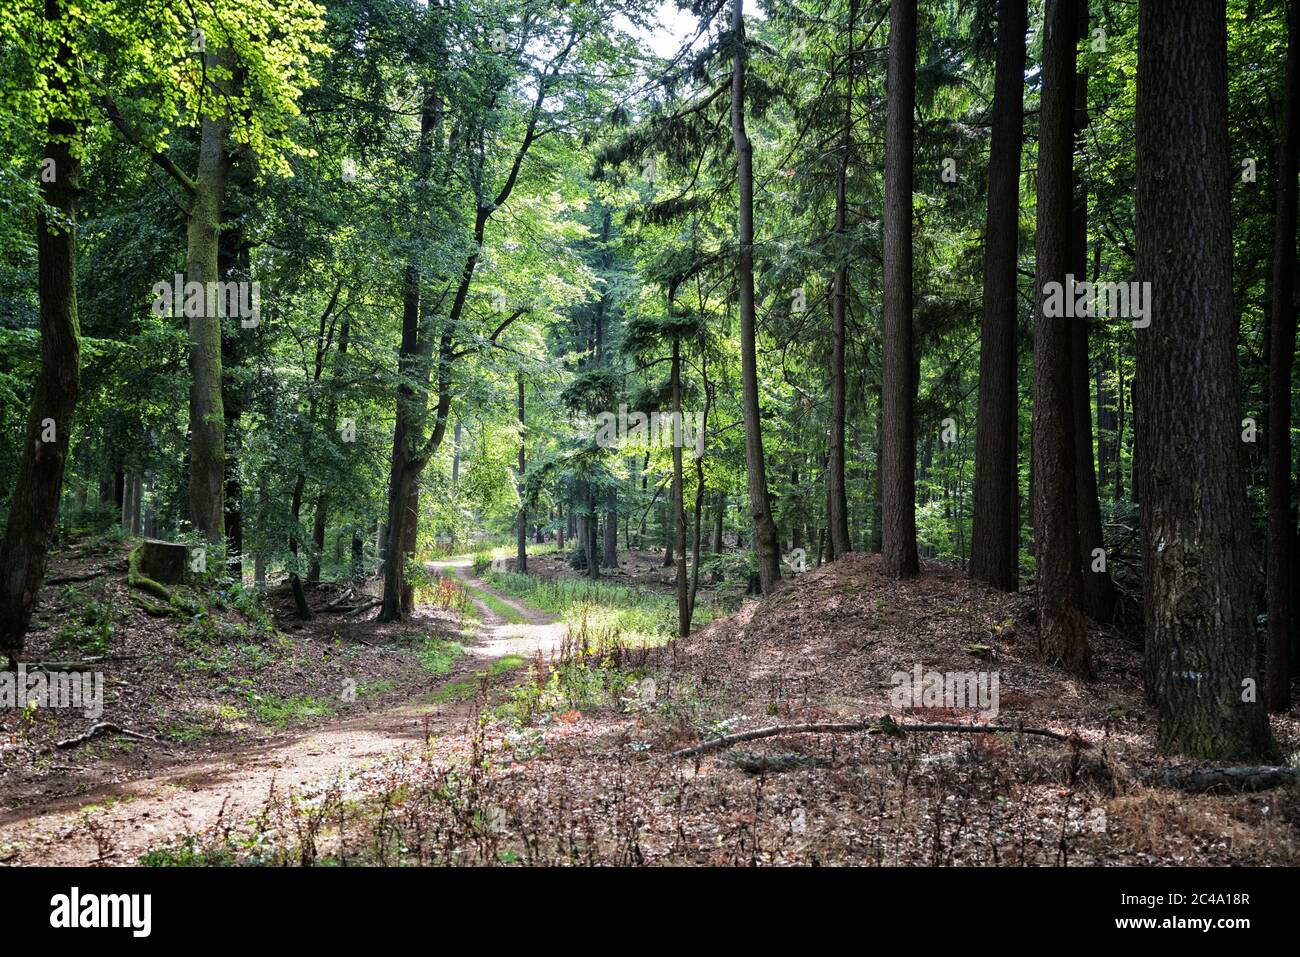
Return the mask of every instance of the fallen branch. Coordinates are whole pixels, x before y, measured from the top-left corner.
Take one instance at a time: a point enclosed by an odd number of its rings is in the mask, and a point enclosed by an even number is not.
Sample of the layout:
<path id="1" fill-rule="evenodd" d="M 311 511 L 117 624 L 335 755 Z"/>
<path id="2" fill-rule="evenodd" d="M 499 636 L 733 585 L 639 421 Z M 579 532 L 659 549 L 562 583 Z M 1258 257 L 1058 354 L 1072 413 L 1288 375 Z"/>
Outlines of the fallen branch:
<path id="1" fill-rule="evenodd" d="M 1177 789 L 1192 793 L 1203 793 L 1216 790 L 1235 792 L 1255 792 L 1300 782 L 1300 768 L 1283 766 L 1233 766 L 1214 768 L 1176 768 L 1158 771 L 1128 770 L 1133 777 L 1147 784 Z"/>
<path id="2" fill-rule="evenodd" d="M 62 749 L 71 748 L 86 742 L 103 733 L 112 733 L 135 740 L 157 743 L 157 738 L 130 730 L 110 722 L 98 722 L 90 727 L 86 732 L 74 738 L 56 742 L 56 747 Z"/>
<path id="3" fill-rule="evenodd" d="M 76 660 L 21 662 L 28 672 L 39 670 L 48 671 L 81 671 L 92 670 L 92 665 L 110 661 L 130 659 L 142 657 L 138 654 L 116 654 L 112 655 L 94 656 Z"/>
<path id="4" fill-rule="evenodd" d="M 976 725 L 942 724 L 929 724 L 925 725 L 899 725 L 900 730 L 907 732 L 968 733 L 995 733 L 1000 732 L 1044 736 L 1058 741 L 1067 742 L 1078 740 L 1075 736 L 1063 734 L 1046 729 L 1030 728 L 1019 726 Z"/>
<path id="5" fill-rule="evenodd" d="M 930 733 L 1005 733 L 1038 735 L 1065 742 L 1076 740 L 1071 736 L 1048 730 L 1018 726 L 943 724 L 900 725 L 887 715 L 877 721 L 867 720 L 845 723 L 814 723 L 770 726 L 727 735 L 670 753 L 663 758 L 668 760 L 696 755 L 729 748 L 733 744 L 786 734 L 819 733 L 843 733 L 866 732 L 901 737 L 907 732 Z"/>

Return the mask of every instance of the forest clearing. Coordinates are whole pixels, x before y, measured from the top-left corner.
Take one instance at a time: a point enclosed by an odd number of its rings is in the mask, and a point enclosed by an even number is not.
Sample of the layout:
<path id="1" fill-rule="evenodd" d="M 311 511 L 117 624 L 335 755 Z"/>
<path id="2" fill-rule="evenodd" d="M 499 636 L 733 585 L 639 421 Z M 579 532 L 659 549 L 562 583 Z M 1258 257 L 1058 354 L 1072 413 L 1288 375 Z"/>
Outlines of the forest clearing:
<path id="1" fill-rule="evenodd" d="M 11 0 L 0 17 L 0 863 L 28 875 L 14 908 L 53 930 L 107 928 L 115 891 L 145 891 L 110 926 L 148 937 L 152 894 L 168 940 L 191 914 L 175 895 L 261 897 L 270 869 L 725 867 L 999 868 L 991 889 L 1046 922 L 1057 899 L 1078 901 L 1095 925 L 1244 929 L 1284 919 L 1272 873 L 1300 865 L 1295 354 L 1300 174 L 1300 2 L 1283 0 Z M 425 906 L 342 876 L 326 891 L 364 912 Z M 980 897 L 935 884 L 951 913 L 976 920 Z M 919 916 L 928 888 L 897 892 Z M 1075 884 L 1041 884 L 1039 867 Z"/>

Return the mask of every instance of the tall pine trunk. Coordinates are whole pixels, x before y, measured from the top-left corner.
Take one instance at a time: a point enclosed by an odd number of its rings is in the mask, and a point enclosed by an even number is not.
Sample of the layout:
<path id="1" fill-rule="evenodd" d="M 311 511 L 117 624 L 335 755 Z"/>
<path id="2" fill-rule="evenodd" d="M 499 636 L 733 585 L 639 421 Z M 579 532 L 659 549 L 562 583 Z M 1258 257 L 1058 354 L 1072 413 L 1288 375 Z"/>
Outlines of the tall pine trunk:
<path id="1" fill-rule="evenodd" d="M 689 635 L 692 609 L 688 586 L 686 532 L 682 443 L 678 435 L 672 443 L 672 507 L 675 548 L 675 579 L 678 610 L 678 635 L 683 638 Z M 680 336 L 674 335 L 672 342 L 672 353 L 670 378 L 672 411 L 675 422 L 681 422 L 681 387 Z"/>
<path id="2" fill-rule="evenodd" d="M 1091 379 L 1089 371 L 1089 318 L 1076 317 L 1069 326 L 1068 358 L 1070 378 L 1071 418 L 1074 446 L 1076 515 L 1079 531 L 1079 550 L 1084 610 L 1093 621 L 1103 623 L 1111 621 L 1114 611 L 1115 591 L 1105 560 L 1096 468 L 1094 463 L 1091 396 Z M 1083 134 L 1087 126 L 1087 74 L 1076 75 L 1075 138 L 1077 162 L 1074 177 L 1070 248 L 1070 271 L 1080 282 L 1087 276 L 1087 183 L 1083 177 Z M 1087 4 L 1079 2 L 1079 37 L 1087 37 Z"/>
<path id="3" fill-rule="evenodd" d="M 1069 268 L 1074 94 L 1076 78 L 1078 0 L 1048 0 L 1045 16 L 1038 172 L 1036 256 L 1032 491 L 1037 589 L 1039 647 L 1046 659 L 1081 677 L 1091 677 L 1093 670 L 1084 617 L 1078 605 L 1082 592 L 1074 464 L 1075 456 L 1068 361 L 1069 323 L 1080 321 L 1046 315 L 1047 284 L 1058 284 L 1064 296 L 1074 295 L 1065 279 Z"/>
<path id="4" fill-rule="evenodd" d="M 772 515 L 767 481 L 761 426 L 757 372 L 753 255 L 754 238 L 752 145 L 747 133 L 745 117 L 745 86 L 746 56 L 743 0 L 734 0 L 732 16 L 733 68 L 731 113 L 732 135 L 738 163 L 739 208 L 737 274 L 739 319 L 741 332 L 742 396 L 748 488 L 760 587 L 764 593 L 772 590 L 781 577 L 778 537 Z"/>
<path id="5" fill-rule="evenodd" d="M 885 202 L 883 233 L 883 363 L 880 478 L 882 513 L 882 566 L 885 573 L 902 579 L 918 574 L 915 510 L 914 370 L 912 270 L 913 209 L 912 204 L 917 9 L 915 0 L 891 0 L 887 85 L 887 107 L 884 182 Z"/>
<path id="6" fill-rule="evenodd" d="M 983 299 L 970 576 L 1005 591 L 1017 591 L 1019 583 L 1019 535 L 1017 298 L 1020 168 L 1023 131 L 1023 100 L 1027 0 L 999 0 L 998 27 L 984 255 Z"/>
<path id="7" fill-rule="evenodd" d="M 1266 712 L 1253 691 L 1258 676 L 1252 612 L 1246 487 L 1240 464 L 1240 401 L 1237 366 L 1237 320 L 1233 310 L 1225 0 L 1141 0 L 1139 7 L 1136 194 L 1137 280 L 1151 283 L 1149 326 L 1136 330 L 1136 446 L 1142 455 L 1138 478 L 1144 547 L 1147 691 L 1159 718 L 1158 745 L 1167 751 L 1220 760 L 1253 760 L 1271 750 Z"/>
<path id="8" fill-rule="evenodd" d="M 827 471 L 827 500 L 830 558 L 834 560 L 851 551 L 845 471 L 846 385 L 845 355 L 846 345 L 846 318 L 849 289 L 848 267 L 846 262 L 847 204 L 847 177 L 851 148 L 853 85 L 853 63 L 851 57 L 847 65 L 848 75 L 841 129 L 840 154 L 836 172 L 836 198 L 834 230 L 837 243 L 835 250 L 839 263 L 834 273 L 831 303 L 832 342 L 831 361 L 831 414 Z M 847 45 L 852 51 L 857 13 L 857 1 L 852 0 Z"/>

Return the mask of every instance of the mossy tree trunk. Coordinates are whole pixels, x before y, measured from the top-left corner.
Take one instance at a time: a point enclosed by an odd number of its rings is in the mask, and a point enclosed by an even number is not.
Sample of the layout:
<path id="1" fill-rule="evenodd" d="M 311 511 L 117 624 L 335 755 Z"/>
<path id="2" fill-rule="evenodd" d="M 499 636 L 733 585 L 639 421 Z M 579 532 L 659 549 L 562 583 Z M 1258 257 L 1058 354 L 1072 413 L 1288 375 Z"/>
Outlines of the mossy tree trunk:
<path id="1" fill-rule="evenodd" d="M 43 201 L 58 214 L 54 222 L 42 211 L 37 217 L 39 309 L 41 333 L 41 364 L 26 425 L 24 441 L 0 554 L 0 648 L 13 666 L 24 645 L 24 638 L 44 576 L 50 539 L 56 522 L 71 431 L 79 390 L 79 326 L 76 292 L 76 218 L 81 163 L 71 150 L 81 134 L 77 122 L 59 115 L 49 119 L 44 168 L 54 174 L 41 187 Z M 49 83 L 52 91 L 63 92 L 74 58 L 62 28 L 62 0 L 45 0 L 45 16 L 60 38 Z"/>

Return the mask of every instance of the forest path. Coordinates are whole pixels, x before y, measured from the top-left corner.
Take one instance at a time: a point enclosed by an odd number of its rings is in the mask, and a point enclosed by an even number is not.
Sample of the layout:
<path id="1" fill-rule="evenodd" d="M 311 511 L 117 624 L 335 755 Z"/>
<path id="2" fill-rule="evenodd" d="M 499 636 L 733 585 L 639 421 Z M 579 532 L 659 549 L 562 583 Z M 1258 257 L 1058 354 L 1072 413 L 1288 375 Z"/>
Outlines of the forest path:
<path id="1" fill-rule="evenodd" d="M 429 563 L 429 568 L 435 571 L 448 572 L 463 584 L 491 595 L 512 609 L 524 620 L 517 623 L 507 621 L 480 598 L 470 592 L 469 597 L 485 625 L 484 629 L 487 633 L 483 647 L 493 658 L 515 653 L 529 658 L 539 649 L 548 657 L 558 651 L 566 633 L 566 626 L 520 601 L 493 588 L 473 574 L 467 560 L 447 560 Z"/>
<path id="2" fill-rule="evenodd" d="M 174 837 L 202 832 L 221 823 L 239 824 L 255 816 L 270 794 L 323 785 L 463 726 L 478 706 L 473 700 L 436 700 L 438 688 L 473 679 L 491 663 L 511 654 L 531 659 L 538 651 L 549 657 L 560 646 L 566 626 L 492 589 L 470 572 L 468 561 L 441 561 L 431 565 L 502 600 L 527 620 L 513 624 L 478 598 L 473 599 L 481 620 L 450 673 L 431 678 L 430 690 L 406 702 L 264 743 L 242 747 L 199 762 L 171 766 L 159 774 L 101 787 L 76 796 L 0 813 L 0 865 L 33 864 L 61 866 L 134 864 L 142 853 Z"/>

